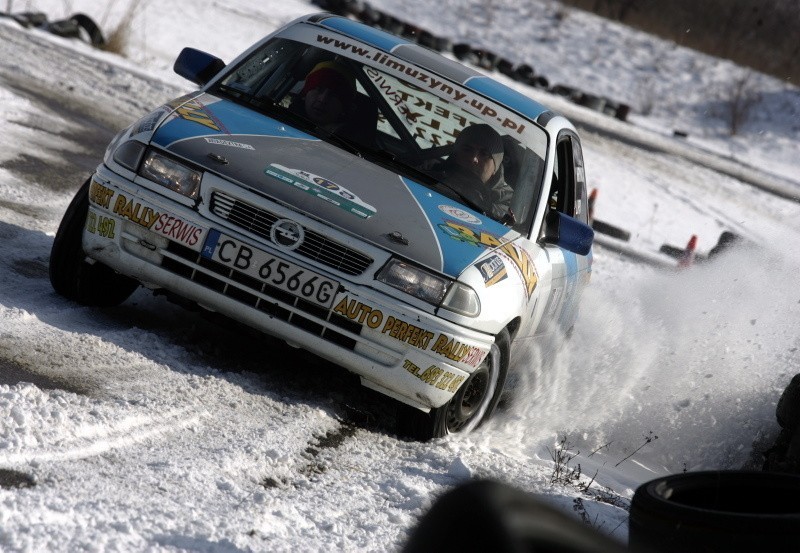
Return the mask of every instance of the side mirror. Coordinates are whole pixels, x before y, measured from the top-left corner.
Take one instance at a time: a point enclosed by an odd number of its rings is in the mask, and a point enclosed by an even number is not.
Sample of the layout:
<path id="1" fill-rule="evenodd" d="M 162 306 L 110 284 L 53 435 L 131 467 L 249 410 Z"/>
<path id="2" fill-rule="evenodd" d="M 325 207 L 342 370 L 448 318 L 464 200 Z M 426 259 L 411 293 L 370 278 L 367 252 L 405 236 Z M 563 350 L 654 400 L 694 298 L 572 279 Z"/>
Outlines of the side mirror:
<path id="1" fill-rule="evenodd" d="M 551 209 L 547 214 L 545 218 L 543 241 L 548 244 L 553 244 L 578 255 L 586 255 L 590 252 L 594 236 L 594 231 L 590 226 L 574 218 Z"/>
<path id="2" fill-rule="evenodd" d="M 225 67 L 225 63 L 221 59 L 199 50 L 187 47 L 182 50 L 175 62 L 173 68 L 176 73 L 190 81 L 201 86 L 207 83 Z"/>

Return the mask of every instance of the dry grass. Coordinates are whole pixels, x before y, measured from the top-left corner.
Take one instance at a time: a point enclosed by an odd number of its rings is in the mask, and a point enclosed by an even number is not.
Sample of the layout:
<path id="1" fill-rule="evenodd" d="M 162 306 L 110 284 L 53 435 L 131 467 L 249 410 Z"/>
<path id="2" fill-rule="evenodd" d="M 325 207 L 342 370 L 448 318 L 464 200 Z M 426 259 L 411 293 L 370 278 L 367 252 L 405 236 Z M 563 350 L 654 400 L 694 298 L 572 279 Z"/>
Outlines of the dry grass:
<path id="1" fill-rule="evenodd" d="M 123 56 L 127 56 L 127 49 L 133 27 L 133 22 L 146 4 L 147 0 L 130 0 L 123 17 L 117 26 L 107 35 L 105 44 L 103 47 L 104 50 Z"/>

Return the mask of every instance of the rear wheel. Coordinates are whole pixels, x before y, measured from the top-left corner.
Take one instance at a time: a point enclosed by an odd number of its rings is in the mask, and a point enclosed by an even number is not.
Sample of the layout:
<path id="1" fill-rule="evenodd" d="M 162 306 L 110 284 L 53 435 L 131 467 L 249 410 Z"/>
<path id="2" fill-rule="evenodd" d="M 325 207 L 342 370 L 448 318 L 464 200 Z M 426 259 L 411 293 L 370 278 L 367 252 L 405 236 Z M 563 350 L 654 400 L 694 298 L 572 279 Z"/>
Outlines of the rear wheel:
<path id="1" fill-rule="evenodd" d="M 416 440 L 425 441 L 456 433 L 469 432 L 490 418 L 494 411 L 502 394 L 509 365 L 510 338 L 507 330 L 503 330 L 496 338 L 490 353 L 484 361 L 461 386 L 451 400 L 442 406 L 427 413 L 406 405 L 401 406 L 398 416 L 398 434 Z"/>
<path id="2" fill-rule="evenodd" d="M 119 274 L 99 262 L 89 263 L 82 246 L 82 237 L 89 206 L 88 194 L 91 180 L 89 179 L 80 188 L 66 210 L 54 239 L 49 262 L 49 275 L 52 286 L 57 293 L 69 299 L 85 305 L 98 306 L 113 306 L 125 301 L 138 286 L 138 282 L 128 277 Z"/>

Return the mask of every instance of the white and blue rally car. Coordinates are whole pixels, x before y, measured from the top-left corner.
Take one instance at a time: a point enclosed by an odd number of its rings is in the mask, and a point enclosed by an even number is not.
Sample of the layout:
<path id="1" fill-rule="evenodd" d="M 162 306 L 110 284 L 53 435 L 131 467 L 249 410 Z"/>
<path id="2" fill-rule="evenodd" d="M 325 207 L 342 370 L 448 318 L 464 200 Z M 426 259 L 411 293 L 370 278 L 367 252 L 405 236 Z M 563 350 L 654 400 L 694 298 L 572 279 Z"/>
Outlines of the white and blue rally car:
<path id="1" fill-rule="evenodd" d="M 492 414 L 503 391 L 515 338 L 544 338 L 568 330 L 575 320 L 582 291 L 590 278 L 593 233 L 588 223 L 586 186 L 580 139 L 567 119 L 479 72 L 408 41 L 340 16 L 313 14 L 294 21 L 261 40 L 229 64 L 198 50 L 185 48 L 175 63 L 176 72 L 201 86 L 199 90 L 165 104 L 116 135 L 102 161 L 69 205 L 54 241 L 50 261 L 50 279 L 56 292 L 86 305 L 112 305 L 122 302 L 140 285 L 221 314 L 317 354 L 359 375 L 362 384 L 399 401 L 399 432 L 423 440 L 471 429 Z M 509 194 L 499 213 L 490 203 L 492 196 L 452 184 L 441 172 L 464 128 L 487 124 L 502 140 L 502 151 L 493 153 Z M 299 106 L 320 63 L 350 78 L 346 123 L 335 128 L 316 121 Z"/>

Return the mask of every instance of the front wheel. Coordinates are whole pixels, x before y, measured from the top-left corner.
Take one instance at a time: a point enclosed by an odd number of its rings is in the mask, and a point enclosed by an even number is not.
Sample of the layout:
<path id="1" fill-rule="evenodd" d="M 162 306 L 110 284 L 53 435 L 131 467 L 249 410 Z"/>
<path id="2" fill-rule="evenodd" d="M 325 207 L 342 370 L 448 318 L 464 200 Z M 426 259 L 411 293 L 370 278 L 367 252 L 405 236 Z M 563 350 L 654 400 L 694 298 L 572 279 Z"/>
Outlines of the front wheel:
<path id="1" fill-rule="evenodd" d="M 490 418 L 494 411 L 502 394 L 509 366 L 510 338 L 508 331 L 504 329 L 496 337 L 489 355 L 461 386 L 451 400 L 442 406 L 425 413 L 406 405 L 402 405 L 398 414 L 398 434 L 416 440 L 425 441 L 451 434 L 469 432 Z"/>
<path id="2" fill-rule="evenodd" d="M 90 263 L 87 259 L 82 246 L 82 236 L 88 213 L 90 178 L 80 188 L 66 210 L 54 239 L 49 262 L 49 275 L 52 286 L 57 293 L 69 299 L 85 305 L 94 306 L 112 306 L 120 304 L 130 296 L 138 286 L 138 282 L 128 277 L 118 274 L 110 268 L 98 262 Z"/>

